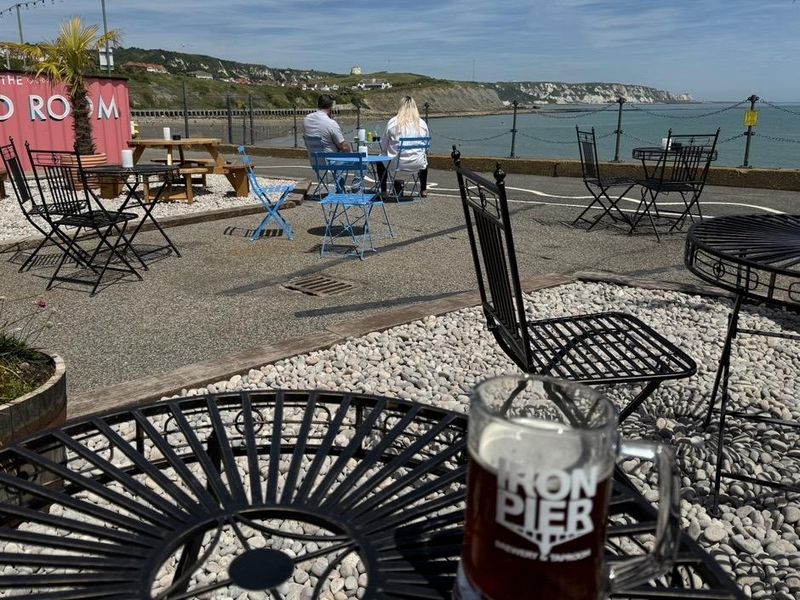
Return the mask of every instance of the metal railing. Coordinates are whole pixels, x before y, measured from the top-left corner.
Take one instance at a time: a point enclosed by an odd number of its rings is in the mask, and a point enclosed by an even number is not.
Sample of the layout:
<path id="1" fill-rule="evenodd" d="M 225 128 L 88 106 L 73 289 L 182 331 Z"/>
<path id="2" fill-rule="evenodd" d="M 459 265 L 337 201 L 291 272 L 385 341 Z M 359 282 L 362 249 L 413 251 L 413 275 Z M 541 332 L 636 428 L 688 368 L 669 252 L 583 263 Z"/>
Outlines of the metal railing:
<path id="1" fill-rule="evenodd" d="M 302 133 L 302 118 L 317 109 L 309 107 L 274 108 L 257 106 L 252 95 L 245 97 L 231 95 L 224 97 L 225 108 L 189 108 L 186 92 L 184 87 L 183 107 L 178 109 L 132 109 L 133 118 L 164 118 L 184 120 L 184 134 L 188 137 L 191 133 L 207 135 L 211 128 L 201 123 L 206 119 L 215 119 L 225 122 L 216 124 L 213 133 L 231 143 L 262 143 L 271 139 L 288 138 L 296 148 Z M 652 146 L 660 145 L 658 141 L 645 139 L 625 130 L 623 126 L 626 114 L 642 113 L 650 117 L 688 121 L 716 116 L 749 105 L 749 111 L 755 114 L 757 103 L 800 119 L 800 112 L 752 95 L 745 99 L 710 111 L 681 114 L 677 111 L 666 111 L 637 104 L 621 97 L 612 103 L 574 110 L 543 110 L 527 111 L 527 114 L 543 119 L 572 120 L 581 119 L 616 109 L 616 128 L 605 132 L 598 131 L 597 140 L 615 136 L 614 161 L 620 163 L 620 148 L 623 137 Z M 516 157 L 516 143 L 519 137 L 547 144 L 566 145 L 576 143 L 573 135 L 563 139 L 551 139 L 534 128 L 519 128 L 517 120 L 519 101 L 511 101 L 513 119 L 510 128 L 475 137 L 450 136 L 440 131 L 433 133 L 436 137 L 455 143 L 478 143 L 497 140 L 509 135 L 510 143 L 509 157 Z M 754 123 L 743 127 L 745 131 L 720 140 L 717 144 L 724 145 L 744 137 L 742 167 L 749 167 L 751 151 L 757 137 L 770 143 L 800 144 L 800 137 L 756 133 Z M 336 117 L 342 126 L 362 127 L 361 105 L 336 107 Z M 256 119 L 282 121 L 291 120 L 291 126 L 257 123 Z M 421 107 L 425 120 L 429 122 L 430 103 L 426 102 Z M 190 119 L 195 120 L 190 128 Z"/>

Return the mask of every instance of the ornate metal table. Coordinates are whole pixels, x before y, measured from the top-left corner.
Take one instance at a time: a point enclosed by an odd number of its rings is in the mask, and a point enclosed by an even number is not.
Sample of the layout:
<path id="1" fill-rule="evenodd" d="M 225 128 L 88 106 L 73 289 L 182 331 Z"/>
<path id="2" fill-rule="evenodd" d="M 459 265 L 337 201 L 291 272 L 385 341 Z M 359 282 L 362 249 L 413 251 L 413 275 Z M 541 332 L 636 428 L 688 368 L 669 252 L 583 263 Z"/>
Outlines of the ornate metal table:
<path id="1" fill-rule="evenodd" d="M 184 398 L 88 419 L 13 445 L 0 453 L 0 564 L 0 591 L 10 595 L 55 598 L 237 598 L 244 595 L 276 599 L 329 597 L 338 593 L 361 598 L 449 598 L 461 548 L 465 483 L 465 415 L 395 399 L 333 392 L 276 390 Z M 685 535 L 677 564 L 669 574 L 647 587 L 624 594 L 628 598 L 679 598 L 734 599 L 743 597 L 710 556 Z M 612 557 L 640 554 L 656 524 L 654 510 L 621 474 L 615 482 L 608 549 Z"/>
<path id="2" fill-rule="evenodd" d="M 729 373 L 732 344 L 737 334 L 756 334 L 787 339 L 800 339 L 800 335 L 766 332 L 738 327 L 738 316 L 744 300 L 755 300 L 800 309 L 800 215 L 760 214 L 721 217 L 693 225 L 689 231 L 685 247 L 685 263 L 688 269 L 705 281 L 735 294 L 735 300 L 715 380 L 705 424 L 710 424 L 718 392 L 721 396 L 719 438 L 715 478 L 715 505 L 718 498 L 721 477 L 747 481 L 774 488 L 800 492 L 800 485 L 790 485 L 723 471 L 723 437 L 726 415 L 759 421 L 785 427 L 798 427 L 798 424 L 769 416 L 727 410 Z"/>

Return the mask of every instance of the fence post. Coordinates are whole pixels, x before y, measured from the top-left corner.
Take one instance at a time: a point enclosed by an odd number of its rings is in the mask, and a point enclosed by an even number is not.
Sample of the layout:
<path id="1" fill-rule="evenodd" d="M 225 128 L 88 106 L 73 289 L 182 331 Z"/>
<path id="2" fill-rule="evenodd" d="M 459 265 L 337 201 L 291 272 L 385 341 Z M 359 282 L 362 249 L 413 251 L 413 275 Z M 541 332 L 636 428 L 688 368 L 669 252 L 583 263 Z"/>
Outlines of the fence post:
<path id="1" fill-rule="evenodd" d="M 189 137 L 189 128 L 188 107 L 187 88 L 185 79 L 182 81 L 183 99 L 184 128 L 184 137 L 187 138 Z"/>
<path id="2" fill-rule="evenodd" d="M 357 117 L 356 130 L 360 129 L 361 127 L 361 108 L 360 101 L 356 100 L 355 104 Z"/>
<path id="3" fill-rule="evenodd" d="M 429 118 L 429 110 L 430 106 L 429 102 L 426 101 L 423 106 L 424 108 L 425 116 L 425 120 L 426 124 L 428 124 Z"/>
<path id="4" fill-rule="evenodd" d="M 620 146 L 622 130 L 622 119 L 623 105 L 626 101 L 624 97 L 620 97 L 616 100 L 619 104 L 618 115 L 617 129 L 615 130 L 616 138 L 615 152 L 613 162 L 621 162 L 619 156 L 620 150 Z"/>
<path id="5" fill-rule="evenodd" d="M 512 102 L 513 110 L 513 116 L 511 134 L 512 134 L 511 141 L 510 158 L 515 158 L 515 142 L 517 130 L 516 126 L 517 118 L 517 114 L 518 102 L 516 99 Z"/>
<path id="6" fill-rule="evenodd" d="M 253 146 L 255 145 L 254 123 L 253 106 L 253 101 L 252 94 L 248 94 L 249 122 L 250 120 L 250 145 Z"/>
<path id="7" fill-rule="evenodd" d="M 749 156 L 751 141 L 752 135 L 753 137 L 752 125 L 749 125 L 745 133 L 746 137 L 746 142 L 744 158 L 742 166 L 744 168 L 749 168 Z M 746 100 L 750 101 L 750 109 L 752 112 L 755 108 L 755 104 L 760 98 L 756 95 L 752 95 Z"/>
<path id="8" fill-rule="evenodd" d="M 247 127 L 247 111 L 242 108 L 242 146 L 246 145 Z"/>
<path id="9" fill-rule="evenodd" d="M 298 139 L 297 116 L 297 107 L 296 102 L 293 106 L 293 110 L 294 128 L 293 126 L 294 134 L 294 148 L 298 148 Z"/>
<path id="10" fill-rule="evenodd" d="M 233 145 L 233 136 L 232 109 L 232 100 L 230 95 L 227 95 L 226 98 L 227 117 L 228 135 L 228 143 Z"/>

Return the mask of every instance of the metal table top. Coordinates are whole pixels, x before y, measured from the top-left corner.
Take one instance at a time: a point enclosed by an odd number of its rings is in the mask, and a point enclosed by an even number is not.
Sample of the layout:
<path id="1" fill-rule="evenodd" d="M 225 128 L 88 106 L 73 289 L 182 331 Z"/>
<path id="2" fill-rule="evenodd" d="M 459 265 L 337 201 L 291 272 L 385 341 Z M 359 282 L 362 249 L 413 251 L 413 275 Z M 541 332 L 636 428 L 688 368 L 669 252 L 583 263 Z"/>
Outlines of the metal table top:
<path id="1" fill-rule="evenodd" d="M 331 392 L 275 390 L 183 398 L 87 419 L 14 444 L 0 452 L 0 557 L 0 591 L 32 597 L 59 590 L 49 598 L 236 598 L 247 590 L 261 590 L 264 598 L 317 597 L 342 591 L 350 598 L 449 598 L 461 548 L 465 489 L 465 415 L 391 398 Z M 678 562 L 672 572 L 640 592 L 626 592 L 623 597 L 733 599 L 742 597 L 711 557 L 684 534 Z M 640 553 L 655 527 L 655 513 L 647 501 L 618 474 L 612 496 L 608 552 L 619 557 Z"/>
<path id="2" fill-rule="evenodd" d="M 87 173 L 98 175 L 109 175 L 125 177 L 133 175 L 136 176 L 162 175 L 166 173 L 176 173 L 180 167 L 176 165 L 148 164 L 136 164 L 132 167 L 124 167 L 121 165 L 104 165 L 84 168 L 83 170 Z"/>
<path id="3" fill-rule="evenodd" d="M 800 306 L 800 215 L 770 214 L 720 216 L 691 226 L 688 234 L 685 249 L 685 263 L 688 269 L 703 280 L 734 293 L 779 304 Z"/>

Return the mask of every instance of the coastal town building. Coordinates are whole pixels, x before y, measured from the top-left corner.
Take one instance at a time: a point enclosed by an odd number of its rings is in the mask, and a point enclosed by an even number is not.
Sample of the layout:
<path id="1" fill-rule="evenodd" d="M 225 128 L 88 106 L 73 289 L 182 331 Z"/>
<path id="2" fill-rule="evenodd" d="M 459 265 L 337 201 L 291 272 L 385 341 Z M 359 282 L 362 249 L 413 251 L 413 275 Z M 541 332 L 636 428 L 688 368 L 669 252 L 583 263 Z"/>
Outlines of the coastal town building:
<path id="1" fill-rule="evenodd" d="M 360 76 L 362 73 L 361 67 L 358 65 L 356 65 L 352 67 L 350 71 L 350 75 L 355 76 Z"/>
<path id="2" fill-rule="evenodd" d="M 122 65 L 123 69 L 134 71 L 164 74 L 168 74 L 168 70 L 163 65 L 141 62 L 129 61 Z"/>
<path id="3" fill-rule="evenodd" d="M 379 82 L 374 79 L 370 81 L 363 80 L 354 86 L 350 89 L 357 90 L 367 91 L 376 90 L 381 90 L 388 89 L 392 88 L 392 84 L 388 82 L 383 81 Z"/>
<path id="4" fill-rule="evenodd" d="M 187 74 L 198 79 L 208 80 L 212 80 L 213 79 L 213 75 L 207 72 L 203 71 L 193 71 Z"/>

